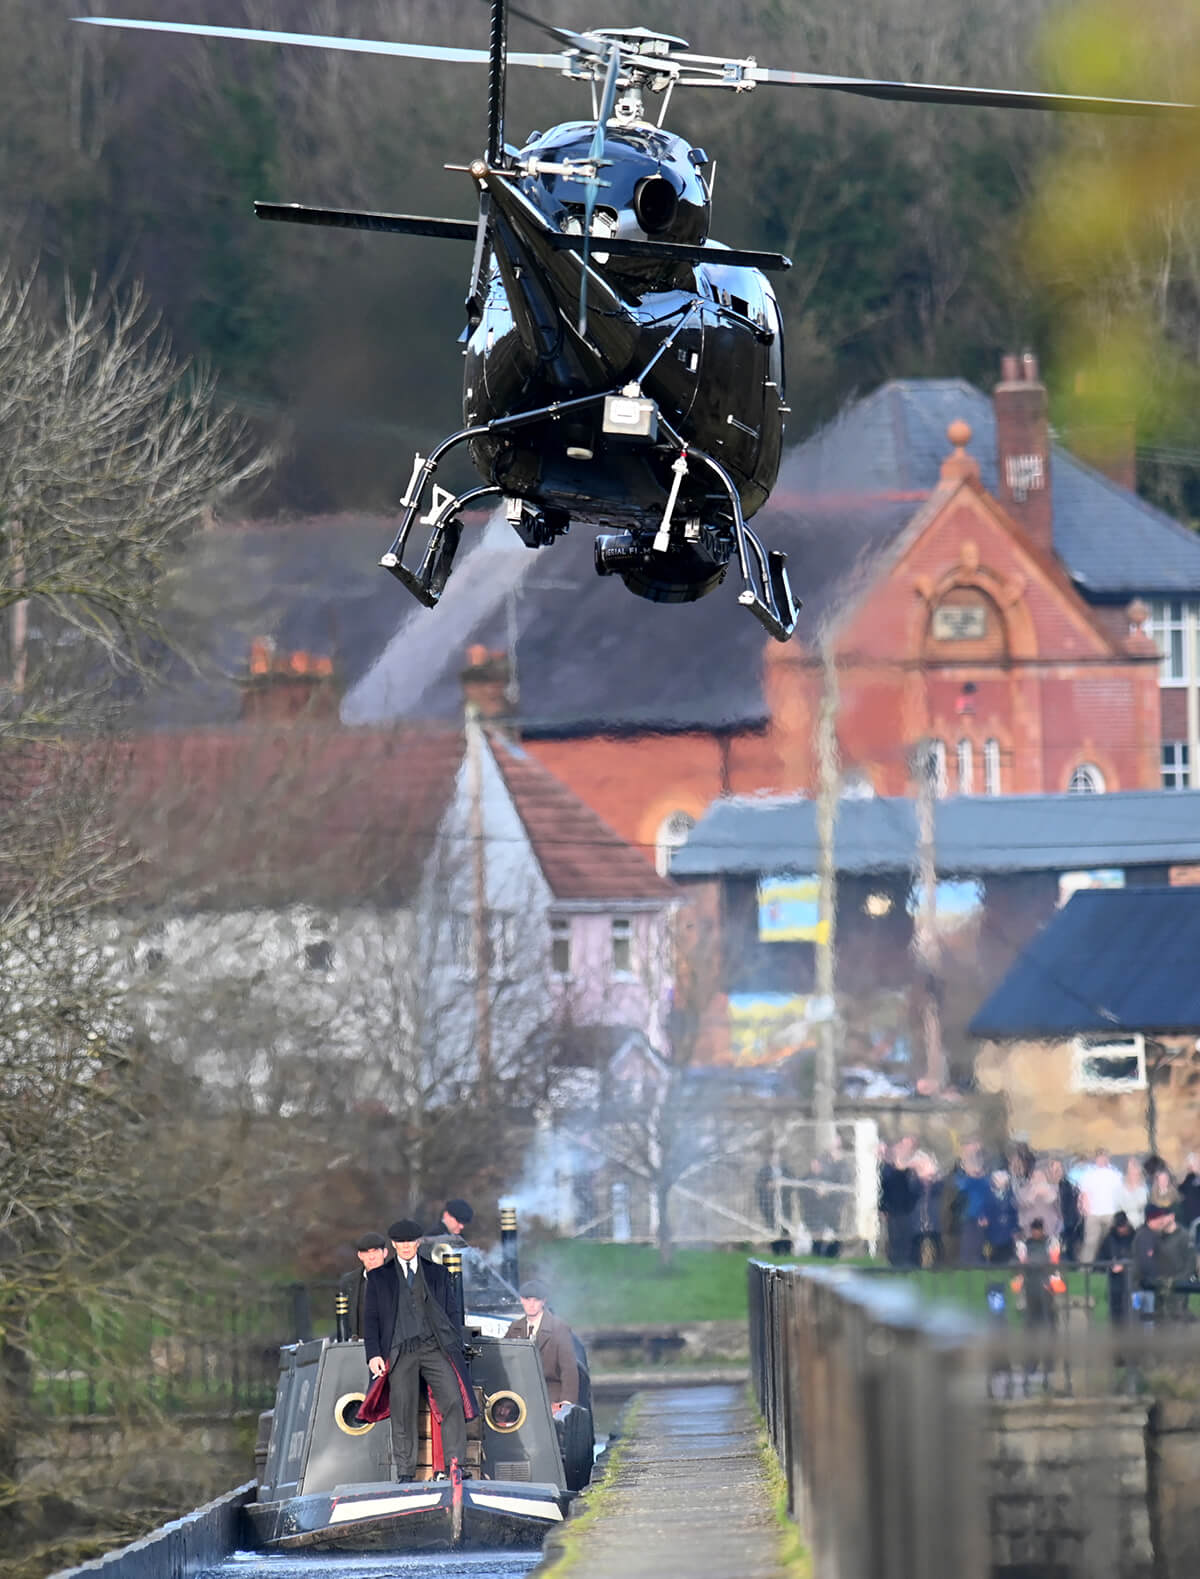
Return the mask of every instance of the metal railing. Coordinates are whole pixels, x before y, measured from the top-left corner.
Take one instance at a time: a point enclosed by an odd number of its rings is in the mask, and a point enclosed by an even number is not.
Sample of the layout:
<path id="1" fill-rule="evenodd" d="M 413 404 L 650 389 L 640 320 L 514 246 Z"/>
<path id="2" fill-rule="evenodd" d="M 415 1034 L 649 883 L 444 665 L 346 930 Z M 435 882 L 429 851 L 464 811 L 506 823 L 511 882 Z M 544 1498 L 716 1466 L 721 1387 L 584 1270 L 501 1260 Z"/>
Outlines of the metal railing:
<path id="1" fill-rule="evenodd" d="M 813 1267 L 779 1267 L 749 1263 L 751 1367 L 756 1396 L 789 1486 L 789 1514 L 798 1521 L 810 1550 L 815 1579 L 981 1579 L 986 1571 L 986 1523 L 977 1434 L 970 1412 L 970 1377 L 978 1369 L 978 1325 L 953 1310 L 930 1308 L 906 1285 Z"/>
<path id="2" fill-rule="evenodd" d="M 981 1317 L 953 1303 L 933 1300 L 909 1278 L 819 1267 L 777 1267 L 751 1262 L 749 1272 L 752 1383 L 789 1486 L 789 1509 L 811 1550 L 814 1579 L 1004 1579 L 1020 1574 L 1069 1579 L 1179 1579 L 1200 1572 L 1200 1503 L 1195 1490 L 1195 1463 L 1200 1460 L 1200 1326 L 1184 1308 L 1200 1294 L 1191 1284 L 1165 1289 L 1146 1320 L 1080 1322 L 1075 1330 L 1005 1311 Z"/>
<path id="3" fill-rule="evenodd" d="M 253 1293 L 238 1291 L 184 1303 L 176 1319 L 123 1314 L 107 1325 L 90 1323 L 86 1330 L 59 1326 L 34 1333 L 30 1382 L 36 1406 L 45 1417 L 119 1416 L 151 1412 L 226 1415 L 269 1407 L 275 1395 L 281 1345 L 312 1334 L 308 1291 L 300 1284 Z"/>

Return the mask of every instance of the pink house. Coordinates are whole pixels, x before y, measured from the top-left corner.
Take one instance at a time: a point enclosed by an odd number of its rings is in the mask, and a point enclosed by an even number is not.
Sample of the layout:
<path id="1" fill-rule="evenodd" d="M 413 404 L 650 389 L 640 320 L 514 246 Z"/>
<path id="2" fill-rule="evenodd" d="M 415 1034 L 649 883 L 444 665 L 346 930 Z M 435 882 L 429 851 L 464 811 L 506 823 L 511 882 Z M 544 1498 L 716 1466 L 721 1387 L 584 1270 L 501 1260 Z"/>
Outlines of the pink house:
<path id="1" fill-rule="evenodd" d="M 550 986 L 561 1015 L 563 1053 L 567 1060 L 594 1064 L 617 1053 L 629 1036 L 639 1034 L 652 1049 L 665 1053 L 673 981 L 672 918 L 683 898 L 676 884 L 656 873 L 651 855 L 629 844 L 521 746 L 499 731 L 486 732 L 488 752 L 542 881 L 544 913 L 527 917 L 530 930 L 544 931 Z"/>

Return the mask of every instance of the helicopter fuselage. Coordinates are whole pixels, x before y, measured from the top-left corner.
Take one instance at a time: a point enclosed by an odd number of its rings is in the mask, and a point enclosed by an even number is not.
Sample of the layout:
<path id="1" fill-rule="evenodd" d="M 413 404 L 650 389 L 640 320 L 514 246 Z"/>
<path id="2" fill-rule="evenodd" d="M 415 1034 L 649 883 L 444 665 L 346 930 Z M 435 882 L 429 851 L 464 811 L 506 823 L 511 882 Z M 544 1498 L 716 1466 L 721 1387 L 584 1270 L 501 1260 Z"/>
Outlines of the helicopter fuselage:
<path id="1" fill-rule="evenodd" d="M 766 502 L 778 470 L 785 412 L 782 322 L 774 293 L 761 271 L 722 262 L 722 248 L 707 239 L 709 196 L 700 170 L 706 156 L 670 133 L 640 125 L 608 130 L 603 190 L 591 222 L 591 257 L 553 247 L 553 233 L 579 233 L 584 211 L 582 182 L 571 175 L 586 158 L 587 123 L 573 123 L 533 139 L 514 159 L 514 173 L 489 172 L 478 180 L 490 198 L 492 269 L 481 315 L 467 342 L 463 411 L 468 428 L 609 391 L 633 389 L 654 402 L 661 420 L 653 443 L 604 432 L 601 404 L 584 405 L 475 438 L 471 457 L 486 482 L 556 518 L 653 533 L 661 522 L 674 483 L 678 514 L 708 527 L 729 505 L 710 468 L 690 465 L 679 484 L 672 469 L 681 452 L 702 451 L 728 472 L 747 518 Z M 605 251 L 605 241 L 612 238 L 704 244 L 713 257 L 699 262 L 620 257 Z M 698 597 L 724 569 L 706 559 L 680 591 Z M 588 270 L 585 334 L 578 320 L 581 271 Z"/>

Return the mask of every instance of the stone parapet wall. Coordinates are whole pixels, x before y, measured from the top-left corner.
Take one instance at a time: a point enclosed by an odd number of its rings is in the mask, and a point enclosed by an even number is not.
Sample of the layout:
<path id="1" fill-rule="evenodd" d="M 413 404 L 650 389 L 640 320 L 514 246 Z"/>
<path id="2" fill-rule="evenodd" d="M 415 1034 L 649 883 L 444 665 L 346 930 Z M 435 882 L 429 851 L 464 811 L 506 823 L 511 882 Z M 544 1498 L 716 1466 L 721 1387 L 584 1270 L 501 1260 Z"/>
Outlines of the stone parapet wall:
<path id="1" fill-rule="evenodd" d="M 254 1485 L 247 1482 L 188 1514 L 153 1531 L 139 1541 L 74 1568 L 54 1574 L 50 1579 L 79 1579 L 96 1574 L 104 1579 L 188 1579 L 220 1563 L 239 1547 L 244 1537 L 243 1507 L 254 1498 Z"/>
<path id="2" fill-rule="evenodd" d="M 1147 1465 L 1154 1542 L 1159 1561 L 1156 1579 L 1194 1579 L 1200 1572 L 1200 1404 L 1193 1400 L 1162 1400 L 1151 1406 L 1147 1442 Z"/>
<path id="3" fill-rule="evenodd" d="M 1143 1401 L 1110 1397 L 1081 1399 L 1038 1397 L 992 1404 L 988 1421 L 987 1486 L 992 1575 L 1034 1574 L 1077 1579 L 1156 1579 L 1147 1480 L 1147 1404 Z"/>

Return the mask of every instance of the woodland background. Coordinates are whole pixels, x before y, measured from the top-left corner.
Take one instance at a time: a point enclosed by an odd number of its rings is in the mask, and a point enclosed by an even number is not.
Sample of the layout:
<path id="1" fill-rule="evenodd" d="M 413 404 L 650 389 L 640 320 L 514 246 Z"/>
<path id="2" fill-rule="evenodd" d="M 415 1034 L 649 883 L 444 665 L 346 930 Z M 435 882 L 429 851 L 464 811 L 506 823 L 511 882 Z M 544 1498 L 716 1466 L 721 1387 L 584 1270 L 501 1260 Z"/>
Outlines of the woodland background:
<path id="1" fill-rule="evenodd" d="M 41 257 L 76 280 L 143 281 L 179 352 L 211 362 L 224 395 L 286 451 L 259 512 L 387 507 L 402 493 L 412 450 L 458 425 L 460 365 L 456 346 L 470 249 L 451 243 L 257 224 L 250 215 L 254 198 L 469 216 L 474 202 L 467 178 L 442 166 L 469 161 L 484 140 L 485 69 L 89 29 L 71 24 L 79 0 L 8 0 L 0 17 L 0 234 L 19 258 Z M 1001 350 L 1035 346 L 1050 374 L 1058 423 L 1082 435 L 1100 420 L 1137 421 L 1144 488 L 1187 513 L 1200 430 L 1191 388 L 1200 268 L 1190 125 L 1171 144 L 1153 124 L 887 103 L 761 86 L 750 95 L 680 92 L 668 120 L 717 160 L 714 234 L 725 241 L 786 251 L 795 265 L 780 285 L 789 345 L 794 439 L 888 376 L 958 375 L 990 386 Z M 645 0 L 636 21 L 686 35 L 695 50 L 836 73 L 1168 97 L 1196 97 L 1195 5 L 1122 0 L 1067 7 L 1053 0 L 866 0 L 853 8 L 788 0 Z M 132 9 L 148 17 L 486 46 L 489 7 L 476 0 L 150 0 Z M 513 70 L 509 90 L 509 140 L 588 111 L 586 91 L 547 72 Z M 584 0 L 542 0 L 540 14 L 573 27 L 630 21 Z M 513 48 L 553 47 L 525 23 L 513 21 Z"/>

